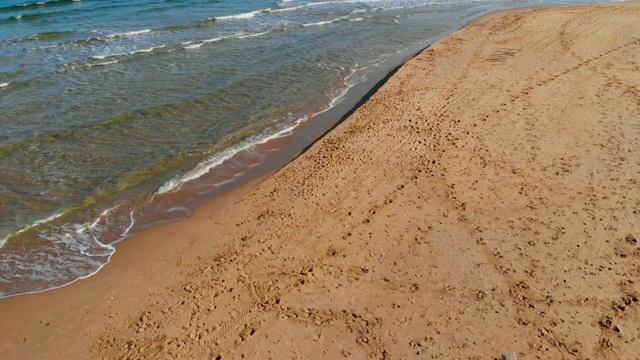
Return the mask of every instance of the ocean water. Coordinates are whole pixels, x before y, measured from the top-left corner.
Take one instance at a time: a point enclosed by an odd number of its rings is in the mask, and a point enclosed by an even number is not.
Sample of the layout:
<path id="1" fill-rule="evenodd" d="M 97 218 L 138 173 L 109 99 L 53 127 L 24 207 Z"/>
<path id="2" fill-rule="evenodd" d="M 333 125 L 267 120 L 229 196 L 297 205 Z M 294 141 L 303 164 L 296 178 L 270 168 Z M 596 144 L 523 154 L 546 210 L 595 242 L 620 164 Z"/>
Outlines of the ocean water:
<path id="1" fill-rule="evenodd" d="M 267 158 L 254 151 L 259 145 L 295 132 L 298 127 L 346 100 L 349 89 L 388 69 L 391 58 L 410 54 L 462 26 L 467 20 L 491 10 L 571 1 L 414 0 L 276 0 L 42 0 L 0 0 L 0 297 L 44 291 L 87 277 L 106 265 L 115 251 L 113 244 L 123 240 L 134 231 L 188 216 L 199 198 L 205 198 L 247 170 L 266 165 Z"/>

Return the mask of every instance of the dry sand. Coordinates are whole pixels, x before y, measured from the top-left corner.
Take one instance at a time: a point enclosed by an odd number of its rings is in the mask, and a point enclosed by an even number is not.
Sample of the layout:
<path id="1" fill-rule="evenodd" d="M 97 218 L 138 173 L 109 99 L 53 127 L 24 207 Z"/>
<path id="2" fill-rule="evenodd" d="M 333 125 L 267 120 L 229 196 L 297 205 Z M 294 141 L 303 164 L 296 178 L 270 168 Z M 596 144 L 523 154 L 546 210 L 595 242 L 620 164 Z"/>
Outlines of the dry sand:
<path id="1" fill-rule="evenodd" d="M 434 45 L 403 66 L 364 106 L 300 157 L 264 181 L 246 188 L 244 196 L 220 200 L 200 209 L 192 219 L 146 231 L 121 245 L 112 263 L 94 277 L 59 290 L 0 300 L 0 359 L 62 358 L 214 358 L 325 358 L 329 359 L 494 358 L 507 351 L 516 351 L 520 359 L 604 358 L 627 359 L 640 357 L 640 119 L 640 3 L 619 4 L 541 8 L 495 14 L 476 21 Z"/>

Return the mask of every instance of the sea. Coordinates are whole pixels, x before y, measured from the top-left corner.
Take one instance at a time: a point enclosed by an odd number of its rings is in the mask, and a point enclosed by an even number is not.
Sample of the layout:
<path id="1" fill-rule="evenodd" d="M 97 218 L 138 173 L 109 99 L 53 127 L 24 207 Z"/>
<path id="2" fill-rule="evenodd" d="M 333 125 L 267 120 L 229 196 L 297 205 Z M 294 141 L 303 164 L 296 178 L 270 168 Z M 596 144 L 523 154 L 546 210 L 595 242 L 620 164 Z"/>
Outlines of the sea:
<path id="1" fill-rule="evenodd" d="M 282 166 L 345 114 L 403 60 L 464 25 L 469 20 L 493 10 L 527 6 L 572 3 L 576 1 L 476 0 L 115 0 L 0 0 L 0 298 L 54 289 L 91 276 L 107 264 L 116 250 L 113 245 L 144 229 L 188 217 L 196 207 L 245 182 Z"/>

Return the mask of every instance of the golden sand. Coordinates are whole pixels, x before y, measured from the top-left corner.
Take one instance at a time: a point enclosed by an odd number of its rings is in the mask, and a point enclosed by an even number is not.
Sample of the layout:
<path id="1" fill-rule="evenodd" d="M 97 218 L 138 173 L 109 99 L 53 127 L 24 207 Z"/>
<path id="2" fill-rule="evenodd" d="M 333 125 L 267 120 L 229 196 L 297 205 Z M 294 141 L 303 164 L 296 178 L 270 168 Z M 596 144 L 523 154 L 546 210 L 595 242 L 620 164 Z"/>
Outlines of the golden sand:
<path id="1" fill-rule="evenodd" d="M 605 358 L 626 359 L 640 355 L 640 156 L 640 6 L 639 2 L 602 5 L 551 7 L 503 12 L 482 18 L 430 47 L 405 65 L 361 108 L 303 155 L 256 186 L 246 187 L 243 197 L 222 199 L 202 208 L 189 220 L 152 229 L 120 245 L 112 263 L 96 276 L 55 291 L 0 300 L 0 357 L 10 359 L 58 358 L 315 359 L 499 358 L 505 351 L 515 351 L 520 359 Z"/>

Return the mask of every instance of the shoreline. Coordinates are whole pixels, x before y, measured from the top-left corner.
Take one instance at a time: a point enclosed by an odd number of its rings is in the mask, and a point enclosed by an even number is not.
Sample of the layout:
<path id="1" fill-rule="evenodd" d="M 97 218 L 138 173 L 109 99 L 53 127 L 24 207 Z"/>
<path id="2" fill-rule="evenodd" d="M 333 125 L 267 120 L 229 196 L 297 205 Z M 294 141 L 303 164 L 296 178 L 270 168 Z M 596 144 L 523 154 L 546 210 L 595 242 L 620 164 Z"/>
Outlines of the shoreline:
<path id="1" fill-rule="evenodd" d="M 434 42 L 458 30 L 469 20 L 465 19 L 451 29 L 434 38 L 429 38 L 419 45 L 415 45 L 404 51 L 390 56 L 379 65 L 378 69 L 368 74 L 366 79 L 347 88 L 344 94 L 330 101 L 340 100 L 335 105 L 326 103 L 318 108 L 311 106 L 302 111 L 308 118 L 280 136 L 270 136 L 265 140 L 251 143 L 195 178 L 183 182 L 182 179 L 202 165 L 223 154 L 226 150 L 212 158 L 206 159 L 184 173 L 166 181 L 158 189 L 177 179 L 177 184 L 170 191 L 136 195 L 133 204 L 125 203 L 114 206 L 118 214 L 114 226 L 127 227 L 126 223 L 137 212 L 143 215 L 131 223 L 121 235 L 111 235 L 101 242 L 104 246 L 117 248 L 120 243 L 127 241 L 136 234 L 155 227 L 187 219 L 192 216 L 196 209 L 211 202 L 215 203 L 216 198 L 241 188 L 257 179 L 263 179 L 276 172 L 294 160 L 347 118 L 371 96 L 404 64 L 426 49 Z M 90 278 L 110 264 L 109 260 L 99 268 L 68 283 L 41 290 L 29 291 L 0 298 L 9 298 L 17 296 L 37 294 L 65 287 L 78 281 Z M 47 223 L 63 215 L 57 214 L 33 224 Z M 170 214 L 163 209 L 178 207 L 178 212 Z M 102 219 L 102 214 L 95 219 L 82 219 L 88 223 Z M 25 226 L 22 231 L 37 226 Z M 489 5 L 489 9 L 503 6 Z M 475 19 L 477 14 L 468 16 Z M 161 200 L 153 200 L 157 195 Z"/>
<path id="2" fill-rule="evenodd" d="M 105 264 L 107 256 L 101 256 L 113 250 L 101 247 L 99 243 L 103 244 L 108 247 L 129 237 L 130 233 L 138 231 L 164 222 L 175 221 L 189 216 L 193 208 L 198 206 L 205 202 L 207 197 L 214 197 L 216 193 L 222 192 L 210 188 L 218 186 L 212 184 L 220 179 L 222 183 L 226 183 L 243 170 L 233 164 L 226 166 L 241 157 L 241 161 L 252 156 L 252 151 L 248 151 L 249 156 L 235 156 L 232 160 L 212 171 L 213 175 L 205 180 L 192 182 L 193 183 L 210 184 L 209 188 L 202 186 L 197 189 L 187 191 L 183 194 L 173 194 L 169 200 L 165 201 L 161 200 L 164 196 L 156 196 L 155 192 L 162 192 L 163 189 L 171 187 L 171 184 L 180 182 L 186 177 L 201 175 L 198 169 L 210 168 L 202 165 L 210 165 L 220 159 L 224 159 L 246 144 L 250 143 L 261 142 L 280 130 L 282 127 L 286 127 L 285 123 L 300 121 L 309 115 L 334 104 L 340 100 L 344 90 L 361 81 L 367 72 L 383 73 L 385 65 L 379 68 L 380 61 L 405 48 L 414 46 L 442 32 L 465 19 L 486 9 L 486 5 L 476 6 L 472 4 L 462 7 L 436 6 L 435 13 L 430 13 L 429 18 L 436 14 L 436 18 L 442 16 L 442 25 L 423 31 L 421 26 L 417 30 L 411 27 L 411 23 L 424 18 L 418 13 L 419 17 L 415 18 L 411 14 L 411 21 L 404 23 L 400 21 L 399 26 L 386 24 L 390 26 L 389 34 L 400 34 L 402 38 L 406 35 L 405 39 L 394 45 L 395 39 L 388 40 L 384 48 L 371 52 L 379 55 L 359 59 L 355 61 L 361 55 L 357 55 L 356 47 L 350 47 L 344 48 L 345 53 L 334 58 L 339 59 L 343 55 L 353 57 L 354 62 L 347 61 L 343 67 L 337 65 L 334 70 L 324 69 L 320 72 L 328 71 L 332 73 L 331 78 L 336 80 L 329 82 L 325 80 L 317 82 L 327 84 L 326 88 L 311 92 L 316 94 L 308 96 L 310 104 L 294 96 L 289 104 L 270 110 L 266 108 L 264 112 L 258 111 L 245 117 L 241 116 L 235 117 L 243 121 L 254 122 L 262 125 L 241 126 L 242 129 L 233 132 L 227 137 L 223 137 L 224 141 L 216 142 L 221 144 L 209 148 L 208 143 L 209 137 L 204 141 L 200 141 L 192 148 L 177 150 L 182 145 L 175 145 L 180 143 L 187 144 L 192 136 L 188 135 L 182 140 L 179 136 L 170 151 L 159 150 L 154 152 L 147 157 L 135 161 L 136 155 L 127 155 L 119 151 L 111 152 L 113 156 L 107 156 L 113 160 L 104 166 L 96 165 L 96 168 L 87 167 L 84 173 L 99 179 L 102 175 L 97 174 L 107 174 L 104 181 L 100 184 L 95 186 L 88 185 L 79 190 L 82 194 L 72 191 L 68 194 L 75 193 L 73 197 L 66 197 L 66 195 L 54 196 L 55 200 L 41 209 L 37 206 L 26 206 L 16 211 L 13 217 L 7 216 L 7 220 L 12 220 L 6 226 L 0 237 L 0 243 L 7 239 L 8 243 L 1 249 L 5 258 L 10 258 L 11 267 L 6 267 L 0 271 L 0 275 L 6 283 L 0 285 L 0 297 L 8 294 L 31 293 L 39 292 L 46 288 L 56 288 L 69 281 L 81 276 L 86 276 Z M 345 21 L 336 27 L 336 30 L 353 28 L 366 33 L 370 30 L 372 34 L 379 30 L 372 31 L 376 26 L 365 25 L 368 21 L 362 22 L 357 18 L 358 22 Z M 150 142 L 150 146 L 141 145 L 143 151 L 132 150 L 134 154 L 143 154 L 145 147 L 148 151 L 151 145 L 155 144 L 161 148 L 170 145 L 164 140 L 158 138 L 158 141 Z M 170 49 L 165 49 L 173 54 L 177 54 L 172 46 L 179 43 L 170 41 L 173 36 L 162 36 L 163 40 L 157 43 L 167 44 Z M 120 123 L 118 112 L 128 114 L 128 109 L 123 108 L 114 113 L 116 123 L 106 118 L 105 123 L 108 127 Z M 164 109 L 164 105 L 159 108 L 153 110 L 148 114 L 159 112 L 157 117 L 165 118 L 169 121 L 171 116 L 163 114 L 171 112 L 168 108 Z M 413 9 L 403 7 L 400 9 L 391 9 L 401 17 L 414 13 Z M 150 64 L 160 64 L 164 51 L 159 53 L 153 52 L 153 57 L 149 57 Z M 328 27 L 314 27 L 307 30 L 313 30 L 308 34 L 317 32 L 326 34 L 334 25 Z M 50 253 L 52 261 L 48 261 L 44 267 L 38 259 L 42 253 Z M 264 18 L 274 19 L 289 18 L 283 14 L 290 12 L 286 11 L 280 15 L 263 13 Z M 247 58 L 249 62 L 256 62 L 266 55 L 261 51 Z M 264 41 L 272 41 L 282 35 L 278 29 L 274 30 Z M 156 31 L 154 26 L 145 26 L 145 34 L 159 35 L 160 31 Z M 146 116 L 146 110 L 140 112 L 134 110 L 131 116 L 141 119 Z M 69 140 L 65 136 L 63 139 L 57 140 L 52 143 L 51 147 L 55 148 Z M 306 88 L 308 93 L 311 88 L 307 86 L 306 81 L 296 81 L 292 77 L 293 83 L 303 84 L 302 87 Z M 247 21 L 237 22 L 249 27 L 256 26 L 255 21 Z M 326 44 L 334 44 L 338 48 L 347 42 L 341 42 L 327 41 Z M 95 130 L 99 132 L 107 128 L 89 126 L 90 132 Z M 54 194 L 48 191 L 36 197 L 42 200 L 47 198 L 46 194 Z M 81 149 L 78 156 L 73 156 L 73 163 L 78 159 L 84 158 Z M 86 229 L 90 229 L 93 235 L 87 236 L 81 232 Z M 129 164 L 123 167 L 112 165 L 121 161 Z M 107 73 L 115 70 L 110 67 L 98 70 Z M 289 155 L 277 165 L 282 167 L 289 159 Z M 261 159 L 248 159 L 254 162 L 247 164 L 252 167 Z M 195 52 L 184 52 L 184 54 L 193 54 L 198 58 L 200 50 Z M 385 17 L 389 15 L 376 11 L 375 17 L 380 16 Z M 303 147 L 313 139 L 309 138 L 301 142 Z M 149 203 L 148 199 L 159 200 L 159 204 Z M 132 139 L 126 136 L 121 140 L 125 143 Z M 147 55 L 144 59 L 136 57 L 136 61 L 147 61 Z M 361 94 L 354 94 L 351 98 L 359 99 Z M 329 121 L 334 121 L 338 116 L 331 115 Z M 230 124 L 235 123 L 234 121 L 224 121 L 220 123 Z M 87 247 L 93 250 L 88 254 L 84 251 Z M 101 153 L 111 153 L 108 149 L 99 151 Z M 369 40 L 374 38 L 373 43 L 377 43 L 374 36 L 368 36 Z M 218 173 L 225 173 L 226 178 L 222 178 Z M 247 89 L 256 89 L 260 86 L 251 86 Z M 19 157 L 20 152 L 13 152 L 14 156 Z M 388 23 L 393 23 L 393 19 L 389 16 Z M 199 129 L 195 128 L 194 134 L 199 134 Z M 107 175 L 112 172 L 119 174 L 113 176 Z M 39 243 L 37 238 L 47 239 Z M 302 51 L 298 54 L 309 54 L 309 52 Z M 7 206 L 7 210 L 12 209 L 14 205 Z M 263 40 L 261 39 L 254 44 L 261 44 Z M 176 50 L 185 50 L 178 45 Z M 178 87 L 183 86 L 184 82 L 180 81 Z M 278 81 L 274 81 L 272 86 L 277 86 Z M 277 123 L 267 126 L 272 120 Z M 119 146 L 118 149 L 126 149 L 126 146 Z M 129 161 L 138 162 L 139 166 L 129 162 Z M 290 29 L 296 33 L 295 25 Z M 190 184 L 185 184 L 185 188 L 191 188 Z M 406 25 L 407 32 L 403 34 L 403 30 Z M 161 134 L 162 130 L 158 132 L 151 131 L 152 133 Z M 272 157 L 271 150 L 275 149 L 269 149 L 268 154 Z M 188 55 L 178 55 L 176 59 Z M 168 129 L 171 127 L 161 126 L 160 128 Z M 216 155 L 217 149 L 223 150 Z M 78 108 L 91 109 L 87 106 Z M 283 143 L 284 141 L 279 140 L 275 143 Z M 126 168 L 127 170 L 121 173 L 119 171 Z M 28 187 L 28 180 L 23 185 Z M 296 7 L 294 13 L 300 12 Z M 250 40 L 243 40 L 239 43 L 247 42 Z M 278 122 L 281 115 L 282 124 Z M 61 177 L 67 176 L 60 172 Z M 89 79 L 92 75 L 86 73 Z M 125 81 L 122 85 L 128 87 Z M 32 140 L 25 140 L 25 144 Z M 45 267 L 46 271 L 39 271 Z M 333 62 L 322 61 L 328 64 Z M 98 141 L 91 144 L 102 143 Z M 276 98 L 275 103 L 280 103 Z M 206 115 L 201 119 L 207 119 Z M 57 152 L 49 152 L 50 155 Z M 264 100 L 259 101 L 266 104 Z M 205 128 L 209 125 L 203 124 Z M 152 163 L 147 161 L 153 159 Z M 236 85 L 242 82 L 235 82 Z M 287 59 L 284 63 L 292 59 Z M 287 115 L 286 111 L 291 111 Z M 18 183 L 18 187 L 23 186 Z M 202 193 L 207 193 L 203 197 Z M 96 238 L 98 242 L 92 240 Z M 208 68 L 205 64 L 204 69 Z M 179 98 L 184 97 L 180 94 Z M 416 36 L 419 33 L 423 35 Z M 92 112 L 96 114 L 101 112 Z M 178 147 L 173 149 L 174 145 Z M 307 33 L 306 29 L 303 33 Z M 226 109 L 223 113 L 227 113 Z M 299 78 L 304 79 L 304 76 Z"/>
<path id="3" fill-rule="evenodd" d="M 535 62 L 510 77 L 491 68 L 521 66 L 510 61 L 522 51 L 513 46 L 528 40 L 503 38 L 484 49 L 473 31 L 507 28 L 514 32 L 537 17 L 564 18 L 579 30 L 572 13 L 615 9 L 617 19 L 625 19 L 621 9 L 639 11 L 637 2 L 602 5 L 572 5 L 557 7 L 519 9 L 475 21 L 423 50 L 388 74 L 383 83 L 322 134 L 291 161 L 198 208 L 189 219 L 148 229 L 121 243 L 110 265 L 88 280 L 56 290 L 1 299 L 3 345 L 0 352 L 9 357 L 118 356 L 239 356 L 260 357 L 289 354 L 294 349 L 264 337 L 265 332 L 304 345 L 299 356 L 325 350 L 324 356 L 382 357 L 386 354 L 430 353 L 442 356 L 500 355 L 495 351 L 515 349 L 531 356 L 568 356 L 575 348 L 582 357 L 631 354 L 637 329 L 617 312 L 608 311 L 608 303 L 622 297 L 635 315 L 633 282 L 616 288 L 621 279 L 596 275 L 591 282 L 602 289 L 590 293 L 580 279 L 579 268 L 608 262 L 599 256 L 614 250 L 598 241 L 606 234 L 630 242 L 640 235 L 632 224 L 637 215 L 619 211 L 617 230 L 585 227 L 598 242 L 578 244 L 597 255 L 589 265 L 575 252 L 581 209 L 575 219 L 565 215 L 562 223 L 534 210 L 555 202 L 552 181 L 579 181 L 591 184 L 578 160 L 537 160 L 537 154 L 556 156 L 554 146 L 565 143 L 536 128 L 535 122 L 520 121 L 536 111 L 543 120 L 546 116 L 539 100 L 516 105 L 531 94 L 557 107 L 539 88 L 561 97 L 566 87 L 550 84 L 565 72 L 546 67 L 542 76 Z M 600 50 L 568 43 L 575 55 L 554 66 L 587 72 L 593 61 L 605 62 L 614 51 L 610 49 L 582 64 L 575 59 Z M 534 189 L 526 178 L 537 176 L 521 164 L 525 159 L 531 167 L 559 169 L 579 179 L 548 178 L 549 188 Z M 438 331 L 402 344 L 393 343 L 402 328 L 392 319 L 401 319 L 413 330 L 437 327 Z M 623 333 L 619 339 L 598 323 L 597 313 L 606 313 Z M 571 270 L 563 276 L 581 292 L 546 285 L 563 283 L 554 276 L 562 266 Z M 629 255 L 627 261 L 611 265 L 617 273 L 634 272 L 635 257 Z M 603 200 L 591 213 L 605 214 L 617 211 Z M 527 90 L 513 96 L 496 78 Z M 549 234 L 553 256 L 536 247 Z M 570 319 L 571 310 L 588 328 L 570 335 L 578 320 Z M 532 152 L 513 140 L 532 141 L 541 149 Z M 594 151 L 590 143 L 578 142 L 579 155 Z M 566 252 L 575 256 L 545 264 L 545 256 L 557 257 Z M 72 346 L 55 342 L 59 334 L 78 341 Z M 627 110 L 614 108 L 623 119 L 636 108 L 625 102 Z M 481 91 L 504 97 L 506 103 L 492 102 Z M 518 76 L 526 73 L 535 81 L 530 89 Z M 576 107 L 565 113 L 593 118 Z M 489 119 L 501 119 L 505 126 L 483 124 Z M 588 30 L 611 40 L 600 27 Z M 520 185 L 526 199 L 518 199 L 515 183 Z M 502 188 L 492 188 L 491 181 L 507 181 Z M 616 243 L 616 253 L 627 252 L 626 245 Z M 591 119 L 585 131 L 602 125 Z M 473 342 L 475 349 L 451 347 Z M 611 168 L 594 163 L 597 169 L 611 173 Z M 610 137 L 620 137 L 616 129 L 607 129 Z M 523 156 L 503 151 L 507 149 L 520 149 Z M 475 330 L 472 320 L 487 322 Z M 515 242 L 520 235 L 534 244 Z M 634 194 L 624 193 L 629 203 L 633 205 Z M 549 121 L 563 135 L 566 128 Z M 551 34 L 546 49 L 555 49 Z M 556 204 L 556 214 L 569 211 Z M 485 310 L 502 309 L 495 317 Z M 570 103 L 585 106 L 577 96 Z M 501 132 L 513 135 L 507 139 L 496 136 Z M 545 201 L 527 194 L 537 191 Z M 451 310 L 435 311 L 445 303 Z M 478 109 L 466 114 L 464 106 Z M 568 187 L 565 192 L 581 198 Z"/>

